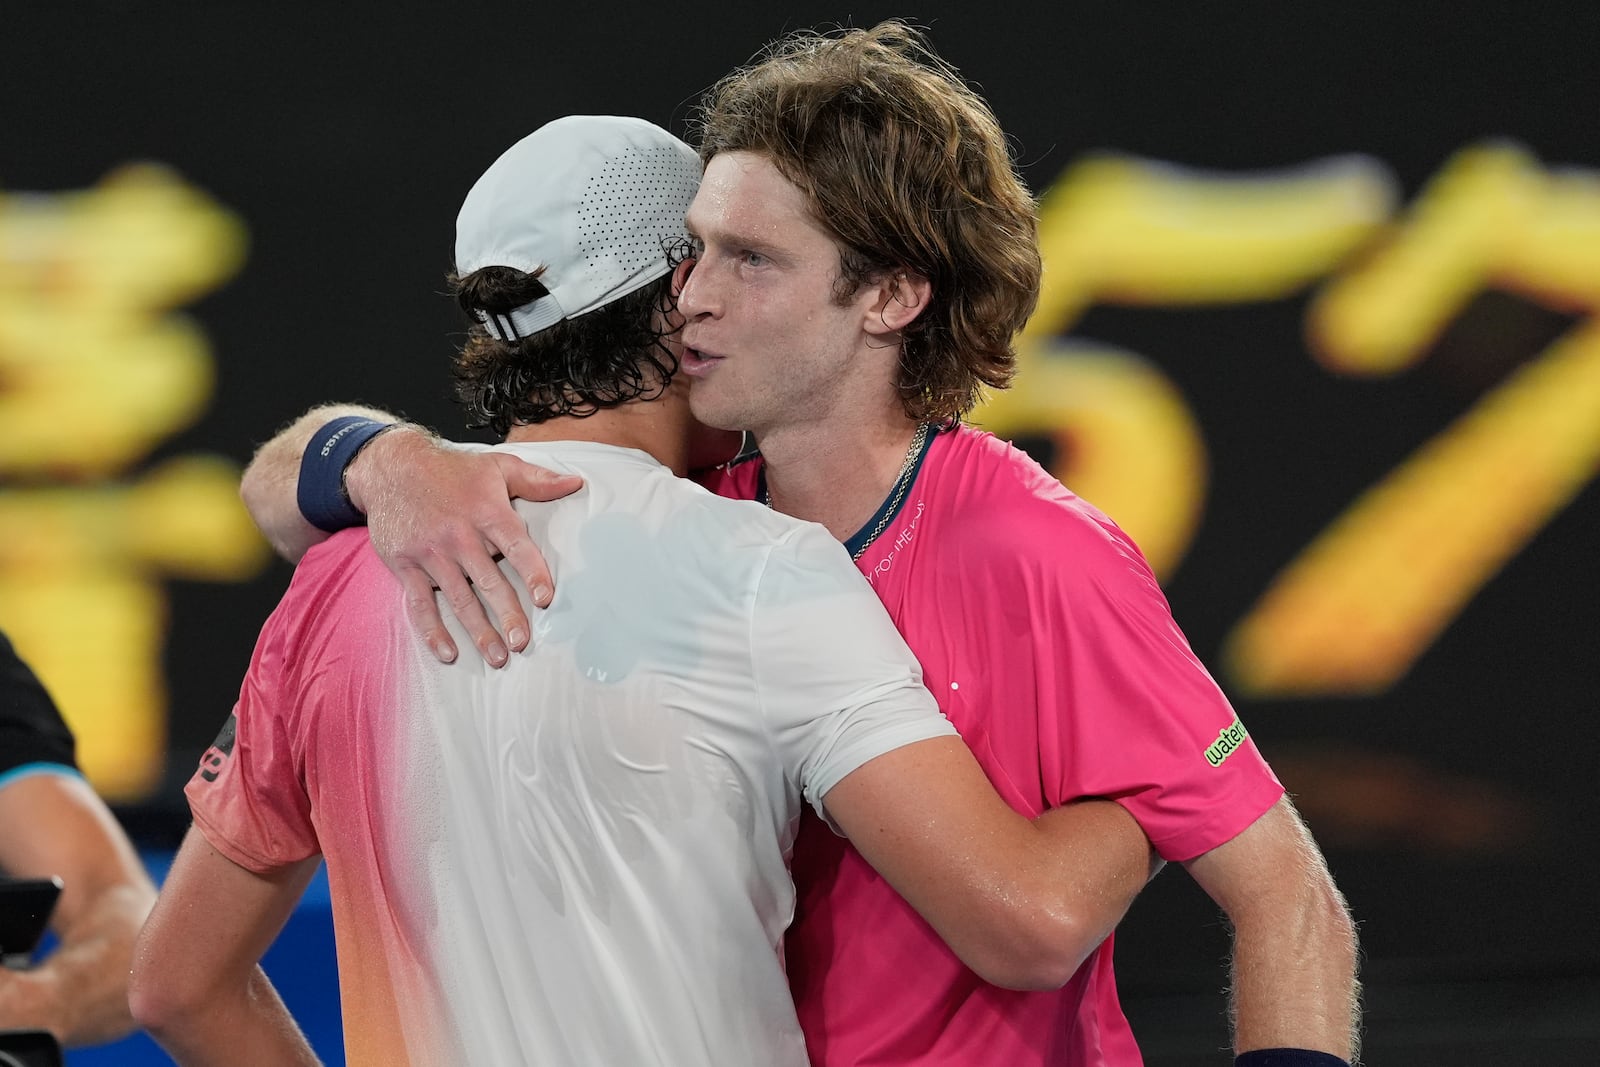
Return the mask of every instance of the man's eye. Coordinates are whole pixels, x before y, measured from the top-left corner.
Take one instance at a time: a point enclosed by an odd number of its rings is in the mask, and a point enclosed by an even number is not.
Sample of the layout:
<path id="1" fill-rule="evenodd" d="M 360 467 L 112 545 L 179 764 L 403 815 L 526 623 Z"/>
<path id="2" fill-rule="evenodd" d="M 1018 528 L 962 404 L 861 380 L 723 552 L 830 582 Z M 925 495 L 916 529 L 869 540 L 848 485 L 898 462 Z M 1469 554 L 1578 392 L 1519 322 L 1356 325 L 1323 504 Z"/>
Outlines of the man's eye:
<path id="1" fill-rule="evenodd" d="M 764 265 L 767 261 L 765 256 L 759 253 L 748 250 L 742 253 L 741 260 L 746 266 L 757 267 Z"/>

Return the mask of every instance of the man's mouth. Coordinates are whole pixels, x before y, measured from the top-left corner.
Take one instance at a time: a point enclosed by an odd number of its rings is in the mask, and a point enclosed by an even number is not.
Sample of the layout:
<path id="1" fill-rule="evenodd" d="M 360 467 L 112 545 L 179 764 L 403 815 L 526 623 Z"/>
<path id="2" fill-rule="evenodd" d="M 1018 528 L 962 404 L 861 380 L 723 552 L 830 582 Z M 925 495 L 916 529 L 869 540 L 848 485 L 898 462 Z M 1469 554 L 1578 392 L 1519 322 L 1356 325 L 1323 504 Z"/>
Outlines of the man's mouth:
<path id="1" fill-rule="evenodd" d="M 687 346 L 683 352 L 681 367 L 684 372 L 692 376 L 701 375 L 707 373 L 713 365 L 720 362 L 722 357 L 714 355 Z"/>

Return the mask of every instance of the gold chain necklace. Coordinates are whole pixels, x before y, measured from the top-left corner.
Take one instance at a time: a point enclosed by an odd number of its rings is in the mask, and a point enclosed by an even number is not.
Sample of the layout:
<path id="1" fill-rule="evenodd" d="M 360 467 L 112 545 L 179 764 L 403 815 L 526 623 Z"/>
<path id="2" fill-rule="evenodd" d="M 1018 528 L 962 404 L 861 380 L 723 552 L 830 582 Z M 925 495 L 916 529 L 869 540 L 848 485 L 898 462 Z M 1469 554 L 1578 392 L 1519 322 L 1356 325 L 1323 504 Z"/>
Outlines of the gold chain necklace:
<path id="1" fill-rule="evenodd" d="M 911 483 L 911 471 L 928 438 L 930 424 L 924 423 L 919 425 L 911 441 L 887 505 L 883 510 L 882 516 L 862 543 L 852 554 L 852 560 L 858 561 L 900 509 Z M 763 483 L 759 501 L 770 509 L 772 507 L 769 488 Z"/>

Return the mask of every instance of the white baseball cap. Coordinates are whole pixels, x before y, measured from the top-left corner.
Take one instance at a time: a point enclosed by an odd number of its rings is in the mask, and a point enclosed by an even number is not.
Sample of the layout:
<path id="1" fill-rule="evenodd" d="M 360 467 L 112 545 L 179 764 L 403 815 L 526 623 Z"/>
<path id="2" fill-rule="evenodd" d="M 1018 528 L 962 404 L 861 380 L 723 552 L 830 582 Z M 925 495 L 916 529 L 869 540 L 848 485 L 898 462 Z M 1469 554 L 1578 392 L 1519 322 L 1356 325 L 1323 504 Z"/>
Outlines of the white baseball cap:
<path id="1" fill-rule="evenodd" d="M 664 129 L 642 119 L 613 116 L 569 116 L 547 123 L 502 154 L 471 188 L 458 214 L 455 265 L 460 276 L 490 266 L 504 266 L 531 273 L 543 268 L 539 278 L 550 294 L 505 314 L 477 312 L 481 322 L 500 339 L 511 341 L 596 309 L 669 273 L 675 264 L 669 252 L 686 238 L 684 215 L 698 188 L 703 166 L 694 150 Z"/>

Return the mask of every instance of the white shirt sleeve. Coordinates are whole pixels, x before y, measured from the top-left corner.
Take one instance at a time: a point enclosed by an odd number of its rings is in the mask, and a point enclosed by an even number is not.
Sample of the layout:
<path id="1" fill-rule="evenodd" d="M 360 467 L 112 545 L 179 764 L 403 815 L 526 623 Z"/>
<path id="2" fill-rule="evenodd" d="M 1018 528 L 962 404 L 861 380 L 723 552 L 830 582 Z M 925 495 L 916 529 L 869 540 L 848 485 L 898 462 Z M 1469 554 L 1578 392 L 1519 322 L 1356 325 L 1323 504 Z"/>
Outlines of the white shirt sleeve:
<path id="1" fill-rule="evenodd" d="M 811 524 L 798 528 L 773 549 L 757 585 L 752 620 L 752 654 L 757 692 L 773 743 L 791 780 L 836 832 L 820 800 L 843 778 L 868 761 L 904 745 L 956 733 L 922 682 L 921 669 L 864 577 L 857 571 L 841 545 L 820 526 Z"/>

